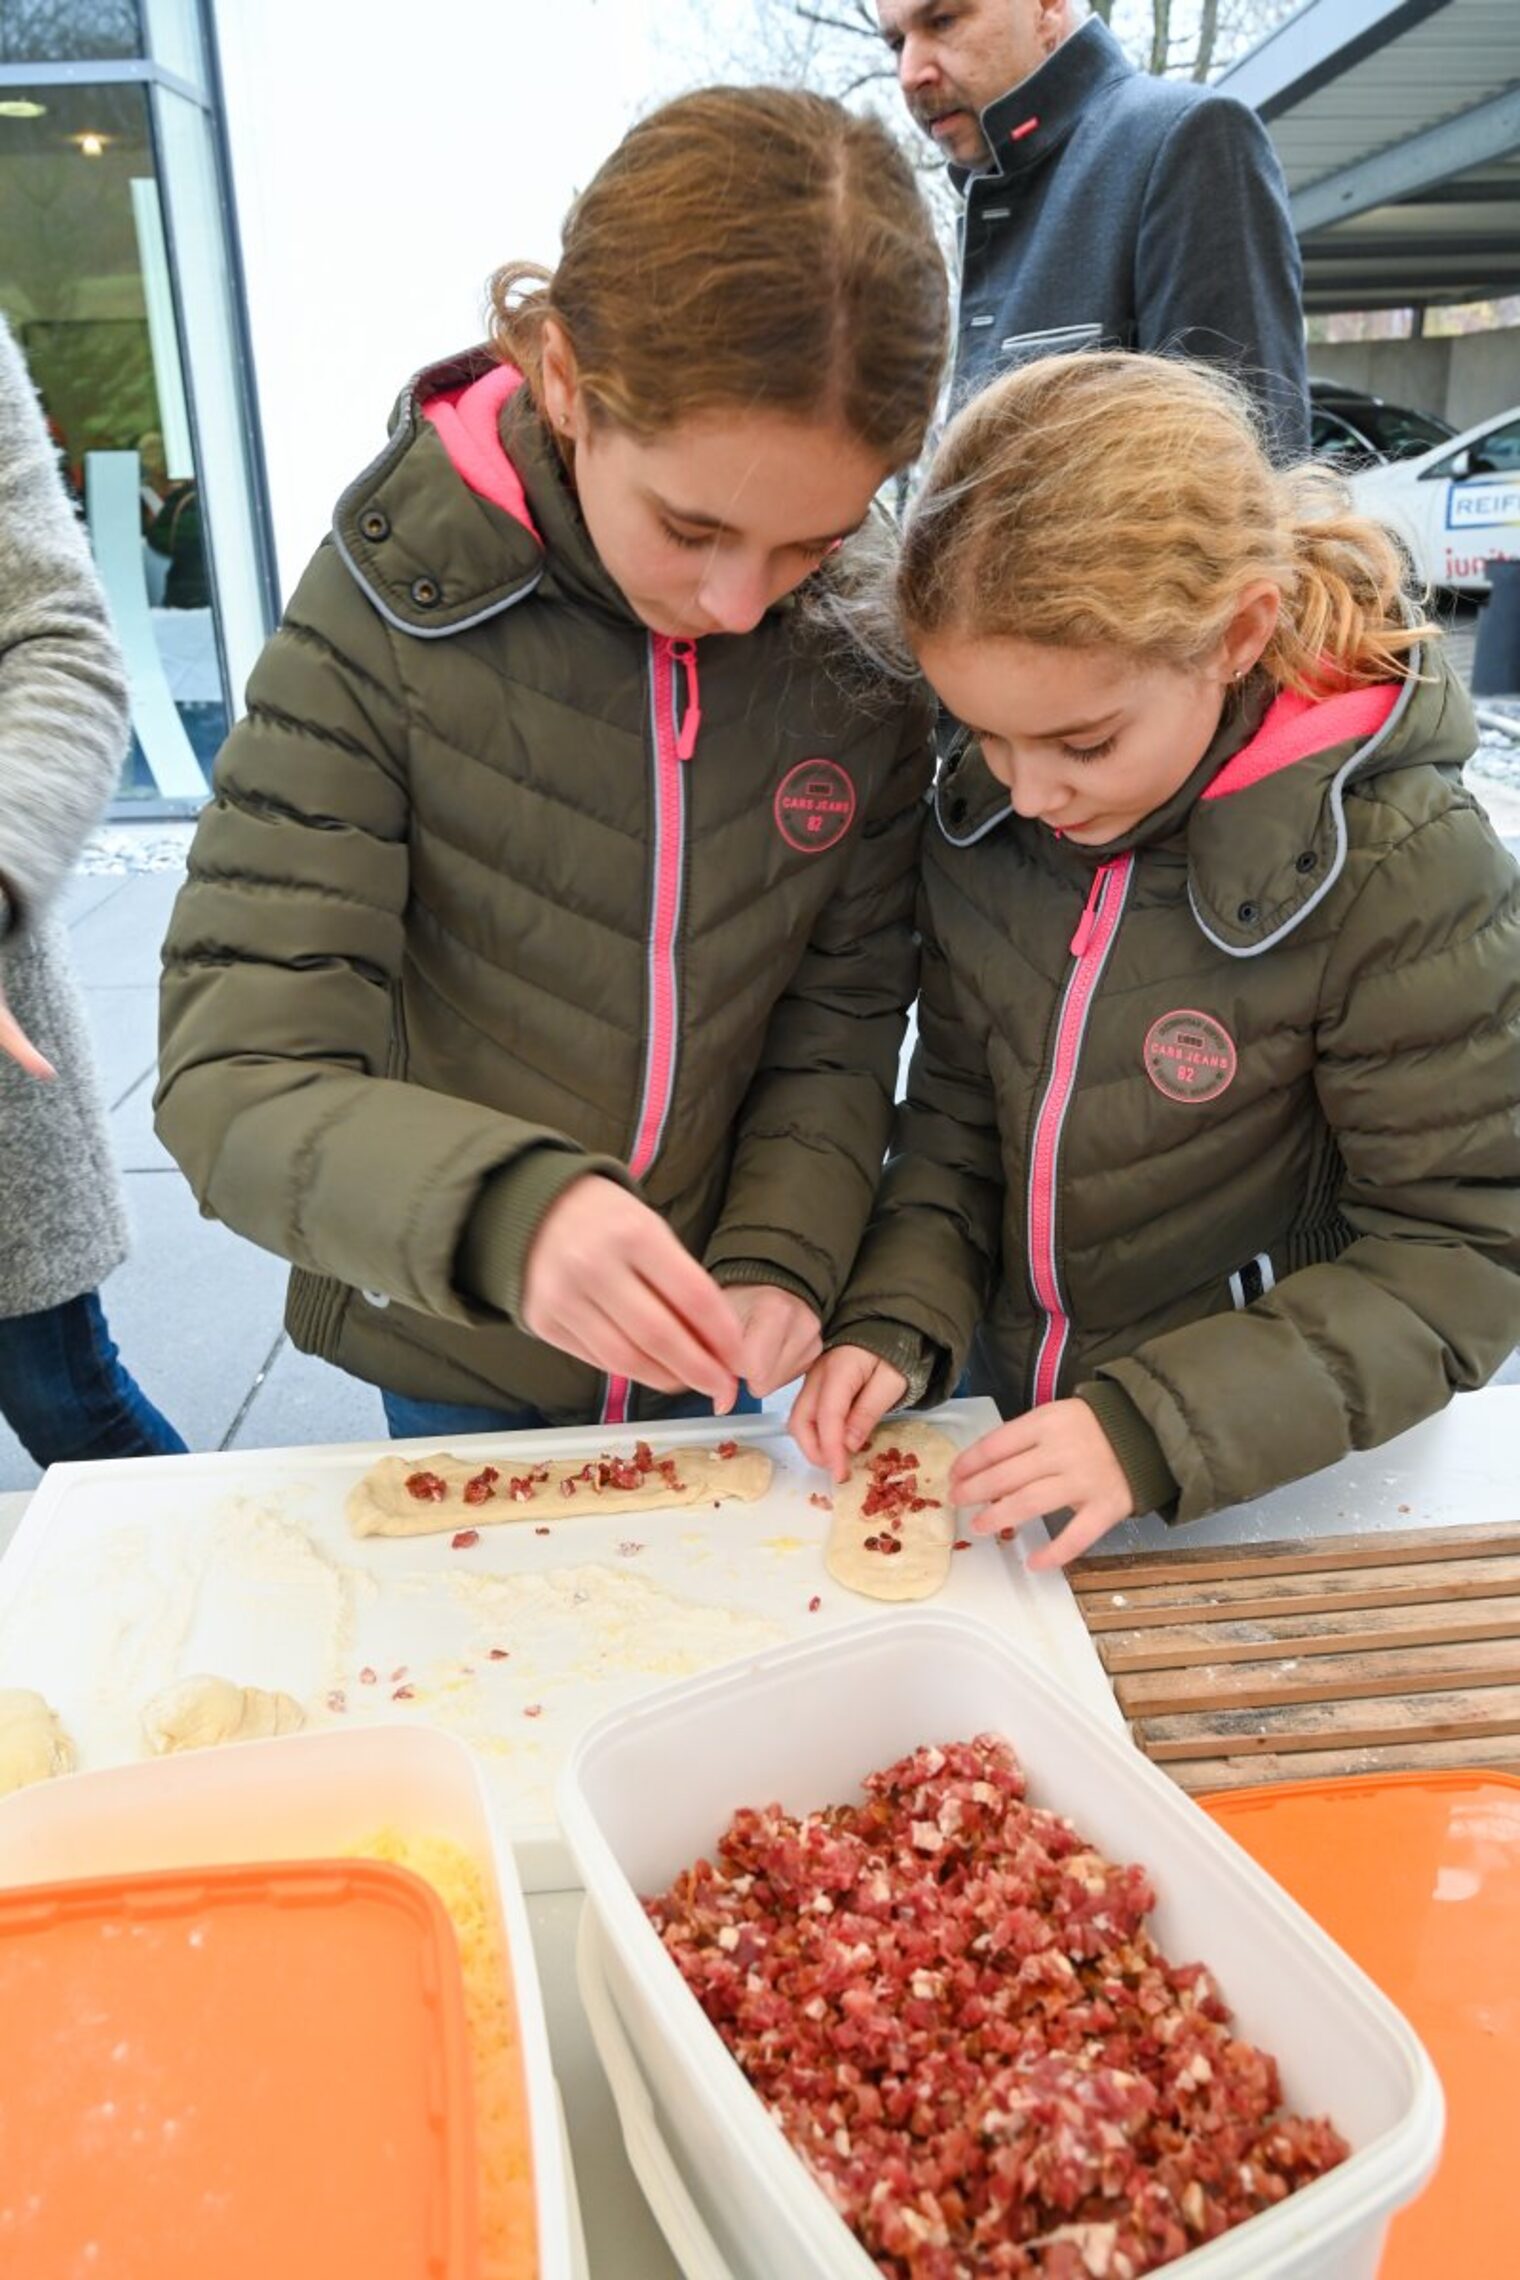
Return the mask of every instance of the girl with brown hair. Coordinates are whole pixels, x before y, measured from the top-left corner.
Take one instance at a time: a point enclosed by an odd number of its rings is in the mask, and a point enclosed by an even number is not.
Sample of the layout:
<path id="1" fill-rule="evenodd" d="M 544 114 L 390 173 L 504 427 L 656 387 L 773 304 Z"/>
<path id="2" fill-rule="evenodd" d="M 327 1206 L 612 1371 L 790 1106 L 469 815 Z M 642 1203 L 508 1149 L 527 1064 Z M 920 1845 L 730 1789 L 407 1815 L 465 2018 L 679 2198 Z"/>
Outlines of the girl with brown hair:
<path id="1" fill-rule="evenodd" d="M 294 1263 L 288 1318 L 296 1341 L 381 1386 L 393 1431 L 415 1434 L 659 1414 L 781 1384 L 813 1356 L 865 1222 L 887 1132 L 896 1053 L 916 974 L 910 904 L 929 745 L 923 701 L 879 685 L 840 629 L 875 491 L 919 450 L 936 396 L 947 327 L 944 270 L 911 171 L 883 128 L 803 93 L 715 89 L 671 103 L 634 128 L 575 205 L 553 275 L 515 264 L 493 280 L 492 344 L 425 372 L 401 396 L 388 443 L 350 489 L 250 683 L 248 714 L 224 748 L 166 945 L 159 1127 L 207 1209 Z"/>
<path id="2" fill-rule="evenodd" d="M 1274 472 L 1235 388 L 1207 369 L 1143 356 L 1046 359 L 1008 376 L 967 407 L 946 435 L 906 531 L 897 584 L 899 616 L 925 675 L 970 736 L 940 782 L 926 847 L 920 1043 L 883 1195 L 846 1295 L 793 1416 L 801 1447 L 837 1470 L 893 1402 L 952 1389 L 979 1323 L 975 1374 L 1010 1420 L 962 1454 L 951 1485 L 985 1530 L 1072 1515 L 1032 1566 L 1065 1563 L 1134 1511 L 1194 1519 L 1386 1440 L 1487 1378 L 1520 1339 L 1520 896 L 1515 867 L 1459 778 L 1475 737 L 1468 702 L 1408 597 L 1396 545 L 1318 468 Z"/>

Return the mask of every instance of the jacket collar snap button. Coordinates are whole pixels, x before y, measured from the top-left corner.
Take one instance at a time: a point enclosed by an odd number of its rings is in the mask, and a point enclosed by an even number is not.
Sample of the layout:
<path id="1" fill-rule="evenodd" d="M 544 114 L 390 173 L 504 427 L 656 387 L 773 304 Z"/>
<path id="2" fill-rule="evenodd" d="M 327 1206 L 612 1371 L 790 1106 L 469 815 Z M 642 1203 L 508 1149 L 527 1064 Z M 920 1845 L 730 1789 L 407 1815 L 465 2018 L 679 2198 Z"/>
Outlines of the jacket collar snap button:
<path id="1" fill-rule="evenodd" d="M 441 590 L 437 582 L 425 575 L 412 581 L 409 589 L 410 597 L 419 608 L 430 608 L 437 605 L 441 597 Z"/>
<path id="2" fill-rule="evenodd" d="M 359 526 L 362 534 L 366 539 L 377 542 L 386 538 L 390 531 L 389 520 L 382 510 L 373 507 L 361 517 Z"/>

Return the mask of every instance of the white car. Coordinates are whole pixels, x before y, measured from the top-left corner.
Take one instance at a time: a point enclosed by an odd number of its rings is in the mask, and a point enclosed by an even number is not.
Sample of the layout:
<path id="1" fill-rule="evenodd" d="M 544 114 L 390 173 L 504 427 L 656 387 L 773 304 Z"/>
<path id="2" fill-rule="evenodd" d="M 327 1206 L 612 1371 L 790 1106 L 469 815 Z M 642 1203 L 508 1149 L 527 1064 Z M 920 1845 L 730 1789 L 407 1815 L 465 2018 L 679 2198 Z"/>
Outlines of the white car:
<path id="1" fill-rule="evenodd" d="M 1487 563 L 1493 559 L 1520 559 L 1520 409 L 1512 409 L 1474 427 L 1415 458 L 1358 471 L 1347 479 L 1355 505 L 1391 525 L 1410 552 L 1418 574 L 1429 585 L 1479 593 L 1488 591 Z"/>

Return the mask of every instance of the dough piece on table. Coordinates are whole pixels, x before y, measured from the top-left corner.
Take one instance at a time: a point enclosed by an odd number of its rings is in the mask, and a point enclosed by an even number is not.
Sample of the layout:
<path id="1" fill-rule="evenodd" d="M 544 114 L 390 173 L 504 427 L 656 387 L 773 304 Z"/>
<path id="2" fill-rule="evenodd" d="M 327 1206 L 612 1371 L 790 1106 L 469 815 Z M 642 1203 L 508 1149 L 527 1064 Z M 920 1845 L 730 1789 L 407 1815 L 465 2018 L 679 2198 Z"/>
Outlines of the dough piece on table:
<path id="1" fill-rule="evenodd" d="M 889 1420 L 880 1426 L 853 1461 L 848 1481 L 834 1490 L 834 1510 L 824 1559 L 829 1574 L 848 1589 L 879 1600 L 916 1600 L 933 1596 L 949 1577 L 955 1531 L 948 1476 L 958 1447 L 942 1430 L 923 1423 Z"/>
<path id="2" fill-rule="evenodd" d="M 215 1675 L 198 1674 L 179 1681 L 158 1693 L 143 1709 L 143 1731 L 153 1753 L 166 1754 L 289 1733 L 305 1725 L 304 1713 L 299 1703 L 287 1693 L 242 1687 Z"/>
<path id="3" fill-rule="evenodd" d="M 26 1688 L 0 1689 L 0 1796 L 74 1769 L 77 1761 L 74 1747 L 56 1714 L 41 1694 Z"/>
<path id="4" fill-rule="evenodd" d="M 413 1536 L 525 1520 L 581 1516 L 589 1512 L 631 1513 L 736 1500 L 754 1503 L 766 1494 L 772 1480 L 773 1462 L 761 1449 L 731 1441 L 673 1449 L 662 1456 L 641 1440 L 633 1454 L 524 1463 L 515 1473 L 510 1459 L 469 1463 L 441 1453 L 418 1460 L 391 1456 L 377 1462 L 350 1491 L 345 1509 L 353 1536 Z"/>

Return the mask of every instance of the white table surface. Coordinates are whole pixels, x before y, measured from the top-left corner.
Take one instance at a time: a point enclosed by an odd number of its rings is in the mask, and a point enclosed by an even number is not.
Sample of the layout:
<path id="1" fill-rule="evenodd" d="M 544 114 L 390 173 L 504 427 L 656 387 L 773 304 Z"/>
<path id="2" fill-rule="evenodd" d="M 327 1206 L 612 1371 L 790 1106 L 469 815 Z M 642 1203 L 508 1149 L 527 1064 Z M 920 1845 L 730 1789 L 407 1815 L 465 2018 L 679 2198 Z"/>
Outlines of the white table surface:
<path id="1" fill-rule="evenodd" d="M 1463 1525 L 1520 1519 L 1520 1387 L 1505 1387 L 1459 1398 L 1440 1416 L 1387 1445 L 1262 1500 L 1175 1532 L 1153 1517 L 1127 1523 L 1104 1540 L 1102 1551 L 1278 1540 L 1329 1534 Z M 577 1891 L 530 1894 L 527 1904 L 546 2009 L 552 2057 L 563 2100 L 585 2234 L 590 2280 L 681 2280 L 625 2158 L 618 2119 L 579 2005 L 574 1970 L 575 1935 L 582 1901 Z M 29 1499 L 20 1494 L 0 1496 L 0 1548 L 7 1542 Z"/>

